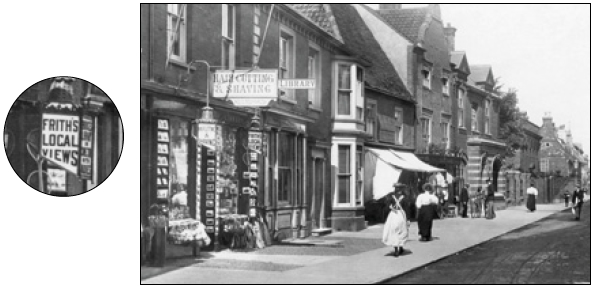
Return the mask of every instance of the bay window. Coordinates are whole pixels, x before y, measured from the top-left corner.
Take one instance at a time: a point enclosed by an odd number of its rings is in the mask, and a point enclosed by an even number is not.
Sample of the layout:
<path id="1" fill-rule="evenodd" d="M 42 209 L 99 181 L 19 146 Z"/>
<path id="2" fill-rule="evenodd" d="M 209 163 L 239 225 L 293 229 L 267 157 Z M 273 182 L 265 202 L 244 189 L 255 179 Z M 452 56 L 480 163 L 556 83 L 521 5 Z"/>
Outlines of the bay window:
<path id="1" fill-rule="evenodd" d="M 351 146 L 347 145 L 338 145 L 338 178 L 337 182 L 338 187 L 337 202 L 339 204 L 350 204 L 351 194 L 351 180 L 352 176 L 351 172 Z"/>
<path id="2" fill-rule="evenodd" d="M 345 207 L 362 206 L 363 204 L 364 161 L 363 146 L 359 145 L 354 141 L 350 140 L 340 141 L 333 146 L 333 164 L 336 168 L 335 187 L 335 192 L 333 205 L 337 207 Z"/>
<path id="3" fill-rule="evenodd" d="M 344 118 L 352 118 L 363 121 L 364 117 L 364 70 L 356 65 L 352 64 L 340 63 L 337 66 L 335 75 L 336 81 L 336 115 L 341 116 Z"/>

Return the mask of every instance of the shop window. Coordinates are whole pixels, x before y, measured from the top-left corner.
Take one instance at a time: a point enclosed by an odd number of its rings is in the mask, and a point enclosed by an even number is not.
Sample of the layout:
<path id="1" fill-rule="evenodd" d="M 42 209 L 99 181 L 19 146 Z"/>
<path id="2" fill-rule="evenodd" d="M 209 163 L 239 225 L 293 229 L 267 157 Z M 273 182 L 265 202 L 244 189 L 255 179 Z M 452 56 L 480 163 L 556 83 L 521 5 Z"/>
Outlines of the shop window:
<path id="1" fill-rule="evenodd" d="M 279 43 L 279 78 L 284 79 L 289 79 L 294 78 L 294 61 L 295 57 L 294 44 L 294 37 L 292 33 L 288 29 L 284 28 L 281 31 Z M 281 98 L 286 99 L 293 101 L 295 100 L 294 95 L 294 90 L 286 89 L 281 89 L 279 94 Z"/>
<path id="2" fill-rule="evenodd" d="M 338 185 L 337 204 L 351 204 L 351 145 L 339 145 L 338 148 Z"/>
<path id="3" fill-rule="evenodd" d="M 235 39 L 236 35 L 235 26 L 235 16 L 236 18 L 235 6 L 231 4 L 222 4 L 222 65 L 223 69 L 227 70 L 231 70 L 235 69 Z"/>
<path id="4" fill-rule="evenodd" d="M 168 13 L 167 26 L 167 32 L 168 54 L 172 60 L 176 60 L 182 62 L 186 62 L 186 10 L 187 4 L 167 4 Z"/>
<path id="5" fill-rule="evenodd" d="M 319 48 L 310 46 L 309 50 L 308 61 L 308 79 L 314 79 L 316 83 L 316 89 L 308 89 L 308 98 L 309 106 L 316 108 L 321 108 L 321 104 L 320 93 L 321 88 L 320 55 Z"/>
<path id="6" fill-rule="evenodd" d="M 294 138 L 291 134 L 284 132 L 279 132 L 278 135 L 279 140 L 278 144 L 278 202 L 281 204 L 289 204 L 292 197 L 293 185 L 293 171 L 296 153 L 294 149 Z"/>
<path id="7" fill-rule="evenodd" d="M 188 199 L 188 145 L 189 123 L 179 119 L 170 119 L 170 158 L 169 163 L 170 183 L 170 220 L 176 220 L 190 218 L 189 204 Z"/>

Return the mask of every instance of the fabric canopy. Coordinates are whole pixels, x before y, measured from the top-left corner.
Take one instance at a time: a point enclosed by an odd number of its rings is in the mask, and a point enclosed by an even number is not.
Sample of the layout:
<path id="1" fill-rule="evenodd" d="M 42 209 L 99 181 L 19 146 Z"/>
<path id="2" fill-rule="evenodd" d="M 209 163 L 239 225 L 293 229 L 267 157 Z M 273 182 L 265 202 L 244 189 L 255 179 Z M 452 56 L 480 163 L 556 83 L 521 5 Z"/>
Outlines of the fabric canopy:
<path id="1" fill-rule="evenodd" d="M 401 169 L 410 171 L 435 173 L 436 172 L 442 172 L 445 170 L 434 167 L 423 162 L 419 159 L 412 153 L 396 151 L 392 150 L 386 150 L 369 148 L 368 150 L 374 154 L 379 158 L 389 164 Z"/>
<path id="2" fill-rule="evenodd" d="M 403 170 L 397 168 L 392 165 L 385 162 L 381 160 L 376 160 L 375 175 L 373 178 L 373 199 L 377 200 L 383 197 L 394 190 L 393 185 L 398 182 L 400 176 Z"/>

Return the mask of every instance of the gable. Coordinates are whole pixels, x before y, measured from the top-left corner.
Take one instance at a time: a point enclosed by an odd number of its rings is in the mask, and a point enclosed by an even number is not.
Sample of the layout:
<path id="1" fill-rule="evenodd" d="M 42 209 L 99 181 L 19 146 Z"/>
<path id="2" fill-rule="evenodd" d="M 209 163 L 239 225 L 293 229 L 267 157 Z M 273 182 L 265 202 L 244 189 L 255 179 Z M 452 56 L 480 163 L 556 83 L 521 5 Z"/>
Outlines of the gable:
<path id="1" fill-rule="evenodd" d="M 467 60 L 466 55 L 464 55 L 460 64 L 460 67 L 458 69 L 462 72 L 466 74 L 470 74 L 470 70 L 469 65 Z"/>

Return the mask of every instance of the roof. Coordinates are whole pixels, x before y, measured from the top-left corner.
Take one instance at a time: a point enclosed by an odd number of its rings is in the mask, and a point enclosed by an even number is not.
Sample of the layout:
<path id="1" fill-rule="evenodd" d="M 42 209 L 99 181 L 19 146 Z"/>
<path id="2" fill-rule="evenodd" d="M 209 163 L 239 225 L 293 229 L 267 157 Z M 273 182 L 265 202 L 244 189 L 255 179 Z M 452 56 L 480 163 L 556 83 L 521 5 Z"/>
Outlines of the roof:
<path id="1" fill-rule="evenodd" d="M 342 38 L 338 29 L 330 7 L 328 4 L 285 4 L 289 7 L 298 12 L 304 16 L 315 24 L 323 30 L 329 34 L 333 36 L 340 41 L 342 41 Z"/>
<path id="2" fill-rule="evenodd" d="M 462 63 L 463 60 L 466 53 L 463 51 L 452 51 L 451 53 L 450 51 L 451 57 L 450 62 L 456 65 L 454 66 L 458 69 Z"/>
<path id="3" fill-rule="evenodd" d="M 491 72 L 491 66 L 489 65 L 472 65 L 471 64 L 470 69 L 471 74 L 469 76 L 470 80 L 477 83 L 486 82 L 487 82 L 488 79 Z"/>
<path id="4" fill-rule="evenodd" d="M 367 85 L 388 94 L 407 101 L 414 101 L 391 62 L 357 11 L 352 5 L 344 4 L 329 4 L 339 31 L 347 48 L 355 57 L 369 62 L 372 65 L 366 69 L 366 75 L 365 80 Z"/>
<path id="5" fill-rule="evenodd" d="M 428 7 L 423 7 L 419 8 L 412 8 L 392 9 L 388 9 L 376 10 L 384 19 L 387 22 L 409 40 L 415 44 L 418 40 L 421 26 L 425 21 L 426 17 L 429 12 Z"/>

